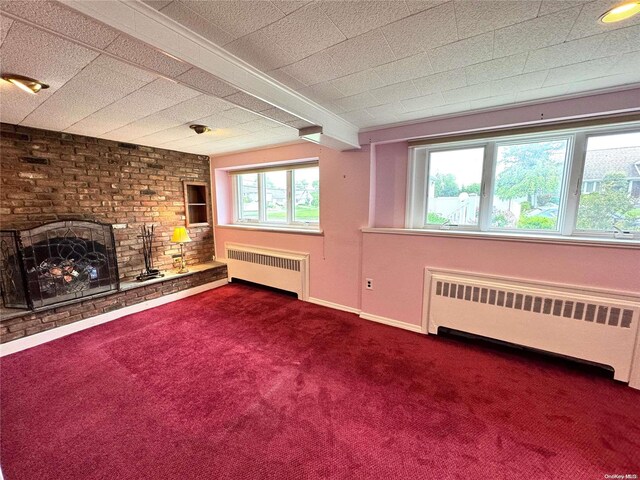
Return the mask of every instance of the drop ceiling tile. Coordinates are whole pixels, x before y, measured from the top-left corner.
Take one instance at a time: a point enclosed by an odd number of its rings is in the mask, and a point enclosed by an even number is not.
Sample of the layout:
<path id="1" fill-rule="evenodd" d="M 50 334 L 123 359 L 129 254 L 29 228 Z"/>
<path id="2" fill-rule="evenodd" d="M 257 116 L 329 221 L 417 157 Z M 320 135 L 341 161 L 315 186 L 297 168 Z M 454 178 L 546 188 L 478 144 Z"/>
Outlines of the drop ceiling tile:
<path id="1" fill-rule="evenodd" d="M 405 110 L 408 112 L 427 109 L 432 108 L 443 105 L 445 101 L 442 94 L 438 92 L 431 94 L 422 96 L 408 100 L 403 100 L 401 103 Z"/>
<path id="2" fill-rule="evenodd" d="M 159 78 L 145 85 L 141 90 L 159 97 L 175 100 L 174 104 L 181 102 L 202 94 L 195 90 L 164 78 Z"/>
<path id="3" fill-rule="evenodd" d="M 320 103 L 333 100 L 344 97 L 345 95 L 329 82 L 323 82 L 309 87 L 304 87 L 298 90 L 298 93 Z"/>
<path id="4" fill-rule="evenodd" d="M 265 29 L 263 29 L 237 39 L 226 45 L 225 49 L 258 69 L 265 71 L 275 69 L 293 63 L 307 55 L 293 55 L 282 49 L 279 45 L 272 41 Z"/>
<path id="5" fill-rule="evenodd" d="M 357 111 L 348 112 L 341 115 L 344 119 L 354 124 L 359 127 L 361 127 L 363 123 L 373 120 L 373 116 L 365 110 L 355 110 Z"/>
<path id="6" fill-rule="evenodd" d="M 160 145 L 179 140 L 183 140 L 190 137 L 196 137 L 197 134 L 185 124 L 181 124 L 170 128 L 137 138 L 136 141 L 147 145 Z M 166 148 L 168 147 L 164 146 L 162 147 Z"/>
<path id="7" fill-rule="evenodd" d="M 315 125 L 311 123 L 304 120 L 295 120 L 297 121 L 289 122 L 286 124 L 290 126 L 290 127 L 298 129 L 314 126 Z M 244 128 L 246 128 L 245 125 L 247 124 L 245 124 L 240 125 Z"/>
<path id="8" fill-rule="evenodd" d="M 380 87 L 385 85 L 385 83 L 376 72 L 374 69 L 365 70 L 330 81 L 334 87 L 345 96 L 349 96 L 364 92 L 365 91 Z"/>
<path id="9" fill-rule="evenodd" d="M 264 36 L 264 42 L 267 47 L 275 45 L 283 50 L 291 59 L 290 64 L 345 40 L 345 36 L 324 13 L 320 5 L 315 3 L 310 3 L 281 19 L 267 26 L 261 30 Z"/>
<path id="10" fill-rule="evenodd" d="M 433 68 L 427 53 L 420 53 L 409 57 L 388 63 L 374 68 L 375 71 L 385 84 L 389 84 L 398 83 L 405 80 L 409 80 L 426 76 L 433 73 Z"/>
<path id="11" fill-rule="evenodd" d="M 253 96 L 243 92 L 238 92 L 231 95 L 224 97 L 226 101 L 239 106 L 250 110 L 255 112 L 259 112 L 271 109 L 273 106 L 268 103 L 261 100 Z"/>
<path id="12" fill-rule="evenodd" d="M 603 35 L 595 36 L 568 42 L 536 50 L 529 53 L 526 65 L 523 71 L 530 72 L 540 70 L 544 70 L 556 67 L 578 63 L 591 59 L 595 56 L 604 39 Z"/>
<path id="13" fill-rule="evenodd" d="M 450 104 L 446 104 L 441 106 L 435 107 L 431 110 L 431 114 L 434 116 L 449 115 L 457 113 L 466 112 L 471 109 L 470 102 L 459 102 L 461 103 Z"/>
<path id="14" fill-rule="evenodd" d="M 136 67 L 105 54 L 101 54 L 92 62 L 92 66 L 100 67 L 100 68 L 121 74 L 134 79 L 146 82 L 150 82 L 160 77 L 159 76 L 146 70 L 142 69 Z"/>
<path id="15" fill-rule="evenodd" d="M 349 38 L 351 38 L 371 30 L 393 22 L 402 18 L 407 17 L 410 13 L 405 3 L 400 1 L 378 1 L 324 1 L 322 7 L 325 13 L 338 28 Z"/>
<path id="16" fill-rule="evenodd" d="M 185 4 L 178 0 L 176 0 L 158 8 L 164 14 L 196 33 L 216 44 L 222 46 L 234 40 L 235 36 L 210 22 L 199 14 L 188 8 Z"/>
<path id="17" fill-rule="evenodd" d="M 0 80 L 0 121 L 4 123 L 18 124 L 41 104 L 54 94 L 57 89 L 52 88 L 42 91 L 37 95 L 31 95 L 22 91 L 8 82 Z"/>
<path id="18" fill-rule="evenodd" d="M 75 123 L 140 88 L 145 83 L 136 80 L 109 72 L 98 67 L 89 66 L 82 71 L 58 90 L 50 98 L 31 113 L 22 121 L 23 125 L 39 128 L 61 131 L 66 129 Z"/>
<path id="19" fill-rule="evenodd" d="M 404 105 L 400 102 L 395 102 L 387 104 L 366 108 L 366 111 L 373 117 L 379 119 L 392 115 L 402 114 L 408 112 Z"/>
<path id="20" fill-rule="evenodd" d="M 576 64 L 552 69 L 548 72 L 548 76 L 544 82 L 544 86 L 550 86 L 570 83 L 608 76 L 620 59 L 620 57 L 606 57 Z"/>
<path id="21" fill-rule="evenodd" d="M 375 30 L 347 40 L 326 50 L 327 53 L 332 59 L 334 66 L 341 76 L 347 75 L 364 70 L 393 61 L 395 57 L 380 30 Z"/>
<path id="22" fill-rule="evenodd" d="M 235 88 L 224 82 L 214 75 L 198 68 L 195 67 L 175 78 L 180 82 L 216 96 L 223 97 L 239 92 Z"/>
<path id="23" fill-rule="evenodd" d="M 283 17 L 284 15 L 273 3 L 263 0 L 241 1 L 216 1 L 184 0 L 184 4 L 189 8 L 199 14 L 206 19 L 231 34 L 236 38 L 246 35 L 274 22 Z"/>
<path id="24" fill-rule="evenodd" d="M 586 92 L 597 90 L 605 90 L 618 89 L 624 86 L 636 86 L 639 81 L 640 83 L 640 76 L 637 71 L 634 72 L 621 74 L 604 77 L 563 85 L 566 89 L 567 94 Z"/>
<path id="25" fill-rule="evenodd" d="M 385 104 L 395 102 L 406 99 L 413 98 L 420 96 L 419 92 L 411 80 L 406 81 L 372 90 L 370 92 L 381 104 Z"/>
<path id="26" fill-rule="evenodd" d="M 402 58 L 422 52 L 456 41 L 457 37 L 453 1 L 436 6 L 425 11 L 382 27 L 384 35 L 397 58 Z"/>
<path id="27" fill-rule="evenodd" d="M 331 57 L 326 50 L 312 55 L 300 61 L 282 68 L 281 71 L 306 85 L 312 85 L 337 78 L 342 76 L 335 67 Z"/>
<path id="28" fill-rule="evenodd" d="M 622 73 L 631 73 L 635 72 L 640 78 L 640 56 L 636 52 L 632 52 L 620 56 L 614 68 L 611 70 L 610 75 Z"/>
<path id="29" fill-rule="evenodd" d="M 420 12 L 434 7 L 440 5 L 449 1 L 450 0 L 406 0 L 405 2 L 407 5 L 411 14 L 419 13 Z"/>
<path id="30" fill-rule="evenodd" d="M 570 32 L 567 37 L 568 40 L 590 36 L 600 33 L 609 32 L 616 29 L 629 27 L 630 26 L 640 24 L 640 16 L 637 15 L 631 18 L 621 22 L 613 24 L 604 24 L 598 21 L 599 17 L 610 8 L 620 2 L 608 0 L 596 0 L 583 5 L 582 9 Z"/>
<path id="31" fill-rule="evenodd" d="M 261 114 L 275 121 L 283 123 L 287 123 L 293 121 L 298 120 L 299 118 L 283 110 L 274 107 L 270 109 L 262 111 Z"/>
<path id="32" fill-rule="evenodd" d="M 501 57 L 545 47 L 563 42 L 567 38 L 567 33 L 580 13 L 580 6 L 553 14 L 526 21 L 518 24 L 509 26 L 495 31 L 494 50 L 494 58 Z"/>
<path id="33" fill-rule="evenodd" d="M 274 79 L 288 87 L 294 90 L 298 90 L 306 86 L 305 84 L 294 78 L 282 70 L 273 70 L 268 72 L 269 76 Z"/>
<path id="34" fill-rule="evenodd" d="M 173 127 L 180 125 L 184 122 L 173 119 L 163 117 L 162 112 L 161 112 L 142 118 L 122 127 L 118 128 L 99 136 L 99 138 L 103 138 L 117 140 L 126 142 L 136 140 L 141 137 Z"/>
<path id="35" fill-rule="evenodd" d="M 13 22 L 13 20 L 7 17 L 3 16 L 0 15 L 0 46 L 1 46 Z"/>
<path id="36" fill-rule="evenodd" d="M 173 0 L 142 0 L 143 2 L 144 3 L 148 5 L 157 10 L 159 10 L 165 7 L 173 2 Z"/>
<path id="37" fill-rule="evenodd" d="M 559 97 L 565 94 L 567 90 L 568 85 L 558 85 L 551 87 L 544 87 L 536 89 L 523 91 L 516 93 L 515 102 L 527 102 L 544 99 Z"/>
<path id="38" fill-rule="evenodd" d="M 413 82 L 421 95 L 425 95 L 437 92 L 443 90 L 449 90 L 467 86 L 464 69 L 458 69 L 431 75 L 413 80 Z"/>
<path id="39" fill-rule="evenodd" d="M 497 80 L 491 82 L 492 90 L 492 95 L 499 95 L 533 89 L 542 87 L 548 72 L 546 71 L 538 71 Z"/>
<path id="40" fill-rule="evenodd" d="M 640 51 L 640 26 L 632 26 L 630 27 L 616 30 L 603 34 L 604 38 L 596 53 L 595 57 L 617 55 L 615 54 Z"/>
<path id="41" fill-rule="evenodd" d="M 580 6 L 590 0 L 543 0 L 539 10 L 538 16 L 544 16 L 556 12 L 563 10 L 569 9 L 573 7 Z"/>
<path id="42" fill-rule="evenodd" d="M 527 54 L 517 54 L 493 60 L 466 67 L 465 70 L 467 81 L 469 85 L 480 83 L 521 74 L 527 60 Z"/>
<path id="43" fill-rule="evenodd" d="M 453 104 L 463 102 L 469 102 L 469 101 L 493 96 L 493 92 L 491 87 L 491 83 L 485 83 L 444 91 L 442 94 L 446 103 L 449 104 Z"/>
<path id="44" fill-rule="evenodd" d="M 243 129 L 251 133 L 259 132 L 273 127 L 274 122 L 261 118 L 250 121 L 237 125 Z M 298 119 L 290 124 L 292 127 L 294 122 L 299 121 Z"/>
<path id="45" fill-rule="evenodd" d="M 456 42 L 437 48 L 430 52 L 431 64 L 435 72 L 441 72 L 479 63 L 490 60 L 493 54 L 493 32 L 491 32 Z"/>
<path id="46" fill-rule="evenodd" d="M 487 98 L 476 100 L 470 101 L 470 105 L 471 109 L 482 109 L 495 107 L 502 106 L 513 103 L 515 101 L 516 93 L 509 93 L 509 94 L 494 96 Z"/>
<path id="47" fill-rule="evenodd" d="M 454 4 L 458 35 L 461 38 L 467 38 L 531 19 L 537 16 L 541 0 L 486 0 L 480 1 L 456 0 Z"/>
<path id="48" fill-rule="evenodd" d="M 126 36 L 122 35 L 112 42 L 106 49 L 106 51 L 140 66 L 148 68 L 154 71 L 169 77 L 176 77 L 190 69 L 190 65 L 170 57 L 142 42 Z"/>
<path id="49" fill-rule="evenodd" d="M 5 39 L 0 50 L 3 71 L 12 73 L 16 73 L 38 79 L 50 85 L 53 90 L 60 87 L 98 56 L 96 52 L 20 22 L 14 22 Z M 29 45 L 28 50 L 24 45 Z"/>
<path id="50" fill-rule="evenodd" d="M 118 35 L 117 31 L 61 5 L 56 2 L 48 1 L 18 0 L 3 0 L 0 4 L 0 9 L 14 14 L 21 18 L 85 43 L 98 48 L 106 48 Z"/>
<path id="51" fill-rule="evenodd" d="M 233 105 L 221 99 L 207 95 L 200 95 L 162 110 L 162 114 L 167 118 L 171 118 L 184 123 L 215 114 L 222 115 L 224 111 L 229 110 Z"/>
<path id="52" fill-rule="evenodd" d="M 307 4 L 310 3 L 310 0 L 300 1 L 278 0 L 272 0 L 272 2 L 283 14 L 287 15 L 293 12 Z"/>
<path id="53" fill-rule="evenodd" d="M 336 100 L 334 102 L 343 112 L 347 112 L 355 110 L 360 110 L 365 108 L 379 105 L 384 103 L 376 98 L 369 92 L 364 92 L 356 95 Z"/>
<path id="54" fill-rule="evenodd" d="M 262 119 L 264 118 L 252 112 L 245 110 L 241 108 L 236 107 L 231 109 L 230 109 L 223 112 L 223 116 L 238 123 L 242 123 L 247 122 L 258 119 Z"/>

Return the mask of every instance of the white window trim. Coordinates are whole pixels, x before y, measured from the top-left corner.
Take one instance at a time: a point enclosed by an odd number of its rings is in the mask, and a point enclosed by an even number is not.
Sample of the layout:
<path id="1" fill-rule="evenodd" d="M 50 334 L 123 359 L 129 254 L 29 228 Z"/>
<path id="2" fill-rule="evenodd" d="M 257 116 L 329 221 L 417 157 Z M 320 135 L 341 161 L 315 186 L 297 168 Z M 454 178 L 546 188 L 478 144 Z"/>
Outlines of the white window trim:
<path id="1" fill-rule="evenodd" d="M 233 226 L 276 231 L 301 231 L 321 232 L 320 221 L 315 222 L 305 221 L 295 221 L 294 216 L 293 201 L 294 193 L 293 170 L 303 168 L 319 168 L 319 163 L 306 161 L 301 163 L 283 165 L 279 168 L 272 166 L 262 169 L 238 170 L 231 171 L 232 193 L 232 223 L 228 226 Z M 286 172 L 286 198 L 287 214 L 286 221 L 271 221 L 267 220 L 266 202 L 265 173 L 274 171 Z M 240 183 L 242 174 L 256 174 L 258 185 L 258 219 L 241 219 L 242 208 L 241 203 L 241 188 Z"/>
<path id="2" fill-rule="evenodd" d="M 601 243 L 603 239 L 636 243 L 640 241 L 640 232 L 626 233 L 603 231 L 581 230 L 576 228 L 577 216 L 580 198 L 582 194 L 582 178 L 586 157 L 586 147 L 589 136 L 612 135 L 632 132 L 640 130 L 640 123 L 634 122 L 623 126 L 619 125 L 589 127 L 578 129 L 551 131 L 547 133 L 541 132 L 519 135 L 498 135 L 494 137 L 464 141 L 435 143 L 430 145 L 418 145 L 409 148 L 409 162 L 407 184 L 407 196 L 405 222 L 405 230 L 414 231 L 449 233 L 459 235 L 487 236 L 492 238 L 511 237 L 535 239 L 543 238 L 547 241 L 555 239 L 580 239 L 581 244 L 590 240 Z M 494 228 L 490 226 L 495 176 L 497 144 L 509 144 L 551 139 L 568 138 L 567 155 L 560 201 L 558 207 L 558 227 L 556 231 Z M 476 148 L 485 147 L 480 199 L 478 225 L 468 226 L 425 224 L 428 196 L 427 191 L 428 185 L 429 153 L 442 150 Z"/>

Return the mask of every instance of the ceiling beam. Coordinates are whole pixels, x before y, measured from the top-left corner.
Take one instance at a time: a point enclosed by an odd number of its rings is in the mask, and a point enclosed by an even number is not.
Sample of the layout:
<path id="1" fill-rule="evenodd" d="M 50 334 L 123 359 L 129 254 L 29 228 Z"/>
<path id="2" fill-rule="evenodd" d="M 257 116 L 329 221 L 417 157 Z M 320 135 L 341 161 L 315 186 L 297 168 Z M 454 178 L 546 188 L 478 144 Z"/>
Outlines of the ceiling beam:
<path id="1" fill-rule="evenodd" d="M 358 128 L 341 117 L 303 96 L 213 43 L 140 1 L 130 1 L 116 0 L 101 2 L 89 2 L 82 0 L 59 0 L 62 4 L 124 33 L 176 58 L 208 72 L 241 90 L 272 105 L 288 112 L 313 124 L 321 126 L 323 131 L 320 143 L 338 150 L 347 150 L 361 147 L 358 141 Z"/>

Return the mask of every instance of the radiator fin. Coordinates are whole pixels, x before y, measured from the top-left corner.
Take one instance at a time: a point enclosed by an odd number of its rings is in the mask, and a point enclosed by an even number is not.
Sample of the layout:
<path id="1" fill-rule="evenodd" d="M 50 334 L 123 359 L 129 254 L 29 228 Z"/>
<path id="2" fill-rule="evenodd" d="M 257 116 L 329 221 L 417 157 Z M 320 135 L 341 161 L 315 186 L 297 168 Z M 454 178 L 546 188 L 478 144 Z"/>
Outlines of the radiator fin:
<path id="1" fill-rule="evenodd" d="M 301 268 L 300 264 L 300 260 L 279 257 L 275 256 L 252 252 L 228 249 L 227 254 L 228 258 L 235 260 L 278 268 L 295 271 L 299 272 Z"/>
<path id="2" fill-rule="evenodd" d="M 633 310 L 624 308 L 576 301 L 527 295 L 506 290 L 488 289 L 466 284 L 442 281 L 436 281 L 436 296 L 448 297 L 456 300 L 476 302 L 493 305 L 504 308 L 529 311 L 541 315 L 548 315 L 584 321 L 621 328 L 631 328 L 633 314 Z"/>

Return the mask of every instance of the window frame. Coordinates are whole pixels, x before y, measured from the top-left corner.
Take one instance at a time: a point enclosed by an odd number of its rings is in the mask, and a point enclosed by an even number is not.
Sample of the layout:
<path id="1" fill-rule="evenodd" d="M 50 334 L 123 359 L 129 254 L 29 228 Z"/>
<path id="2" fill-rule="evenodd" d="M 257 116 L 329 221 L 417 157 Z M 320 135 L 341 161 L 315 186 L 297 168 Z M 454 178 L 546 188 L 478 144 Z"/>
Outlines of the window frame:
<path id="1" fill-rule="evenodd" d="M 498 134 L 484 138 L 410 146 L 408 171 L 405 228 L 410 229 L 433 231 L 449 231 L 462 234 L 466 232 L 475 234 L 533 237 L 576 237 L 640 240 L 640 232 L 620 233 L 613 231 L 587 230 L 577 229 L 578 210 L 582 193 L 582 178 L 586 161 L 587 145 L 588 139 L 592 137 L 640 132 L 640 121 L 622 124 L 606 125 L 568 129 L 562 129 L 520 134 Z M 558 207 L 557 228 L 553 230 L 506 228 L 491 227 L 496 174 L 498 146 L 559 140 L 568 141 Z M 450 150 L 459 150 L 484 147 L 484 156 L 477 225 L 426 224 L 428 207 L 428 183 L 431 153 Z"/>
<path id="2" fill-rule="evenodd" d="M 241 226 L 249 226 L 257 228 L 274 229 L 298 229 L 316 231 L 320 231 L 320 205 L 318 205 L 318 221 L 295 221 L 294 204 L 294 170 L 314 168 L 318 168 L 318 179 L 320 176 L 319 161 L 298 163 L 244 170 L 238 170 L 230 171 L 232 188 L 232 202 L 233 210 L 232 225 Z M 286 215 L 284 221 L 278 221 L 268 220 L 266 200 L 267 191 L 265 179 L 265 174 L 271 172 L 286 172 Z M 257 174 L 258 200 L 258 219 L 241 218 L 242 206 L 242 190 L 241 181 L 242 175 Z"/>

